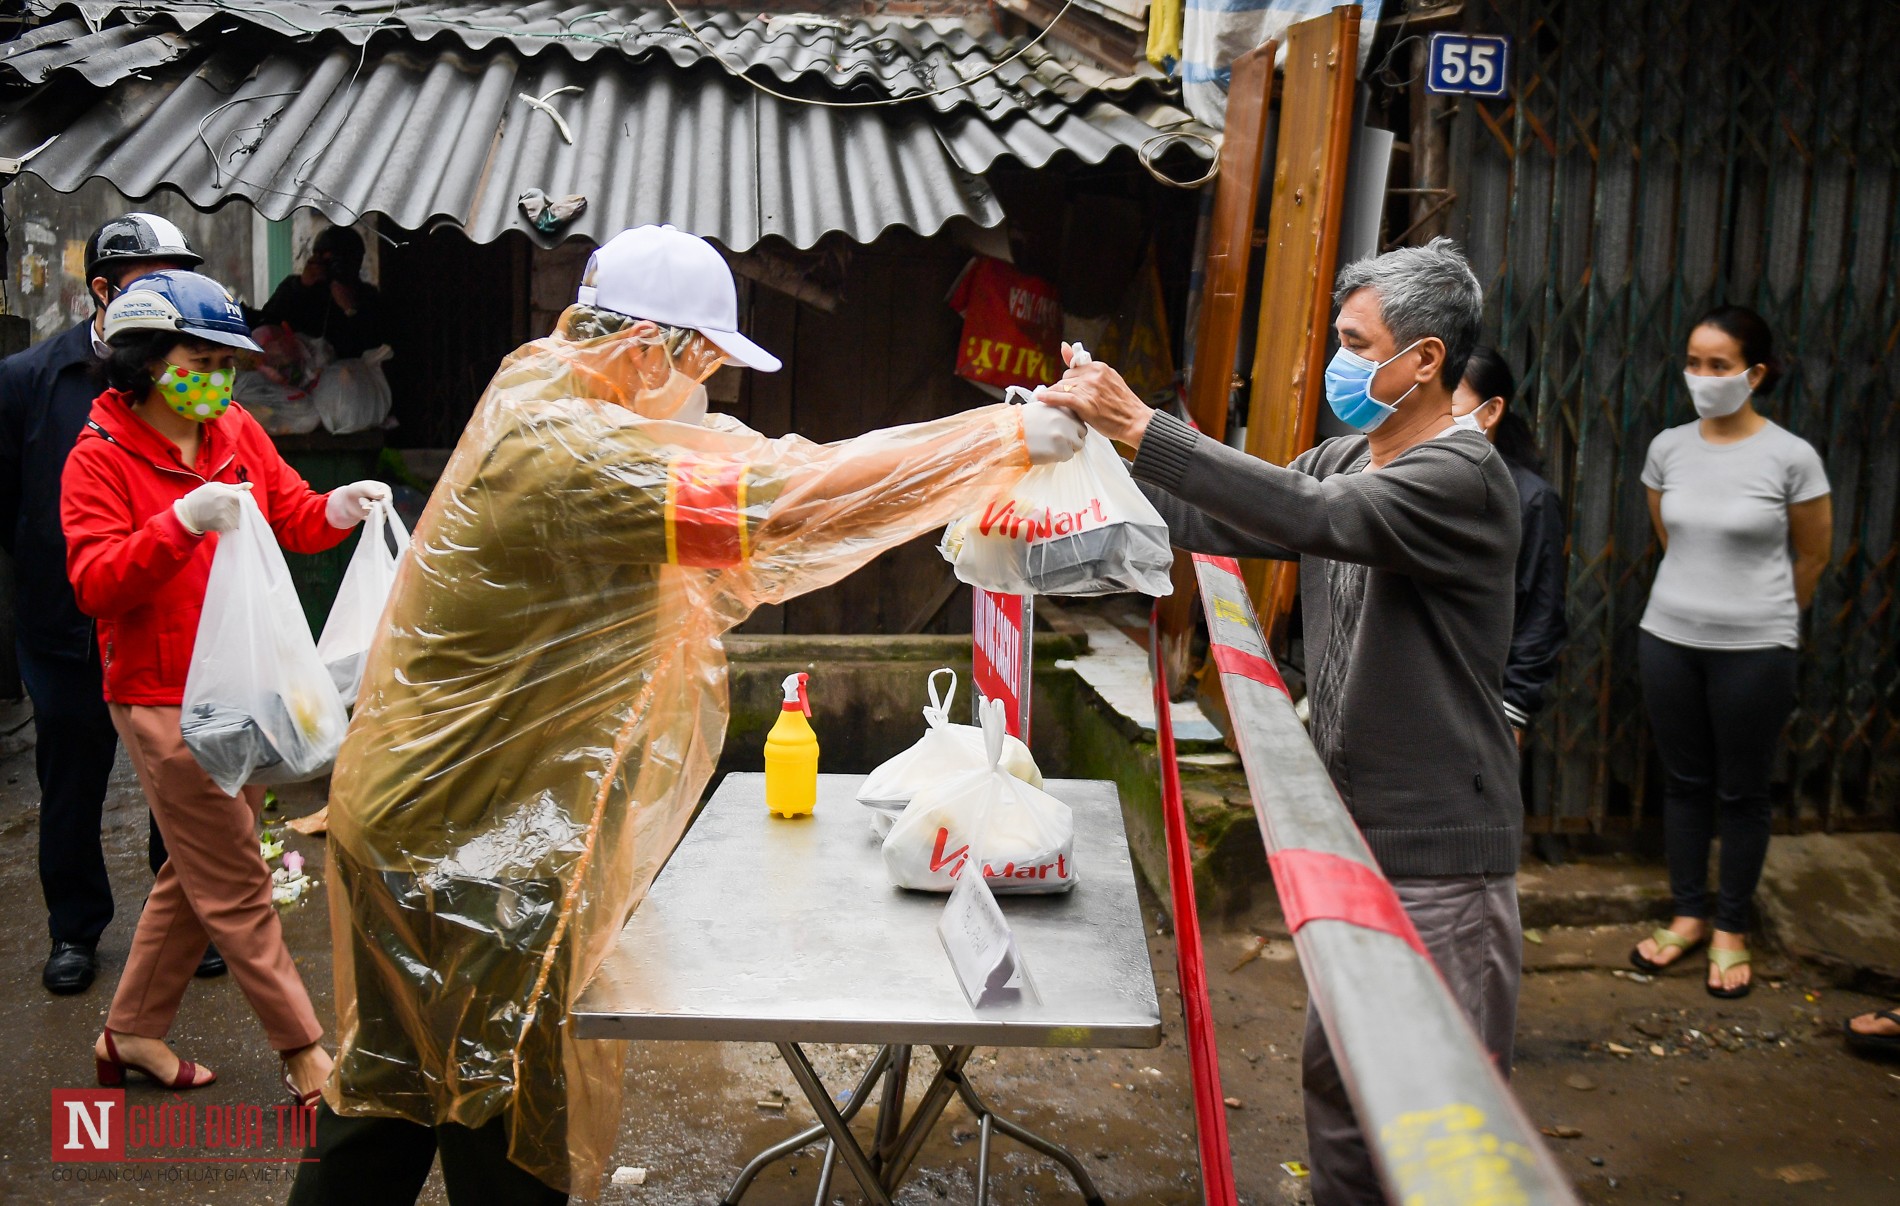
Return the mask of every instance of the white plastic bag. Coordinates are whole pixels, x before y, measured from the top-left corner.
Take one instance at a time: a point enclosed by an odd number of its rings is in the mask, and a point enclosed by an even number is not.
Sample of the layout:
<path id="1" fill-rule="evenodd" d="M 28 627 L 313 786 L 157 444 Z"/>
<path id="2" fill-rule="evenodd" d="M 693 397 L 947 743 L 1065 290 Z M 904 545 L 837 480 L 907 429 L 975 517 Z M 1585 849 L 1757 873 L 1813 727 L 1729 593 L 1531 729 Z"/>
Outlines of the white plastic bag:
<path id="1" fill-rule="evenodd" d="M 266 432 L 273 435 L 306 434 L 316 429 L 320 422 L 319 414 L 308 391 L 274 381 L 262 371 L 242 370 L 234 375 L 233 400 L 256 419 Z"/>
<path id="2" fill-rule="evenodd" d="M 955 568 L 956 577 L 968 584 L 1003 593 L 1088 596 L 1134 591 L 1154 596 L 1171 594 L 1172 550 L 1166 523 L 1134 483 L 1109 439 L 1090 429 L 1082 450 L 1068 461 L 1036 467 L 1023 476 L 1011 491 L 946 527 L 939 551 Z M 1031 396 L 1014 386 L 1010 392 Z"/>
<path id="3" fill-rule="evenodd" d="M 987 759 L 985 767 L 945 777 L 917 792 L 882 843 L 882 856 L 890 881 L 899 887 L 948 893 L 974 858 L 981 861 L 988 886 L 996 894 L 1059 893 L 1072 889 L 1076 882 L 1073 814 L 1068 805 L 1006 772 L 1001 765 L 1005 731 L 1002 702 L 990 699 L 981 710 Z"/>
<path id="4" fill-rule="evenodd" d="M 409 545 L 409 533 L 388 502 L 377 502 L 366 520 L 315 649 L 346 706 L 354 705 L 359 691 L 366 655 L 377 630 L 394 581 L 399 558 Z"/>
<path id="5" fill-rule="evenodd" d="M 922 710 L 928 729 L 915 744 L 880 765 L 863 782 L 855 798 L 872 811 L 872 832 L 883 837 L 919 789 L 953 774 L 988 767 L 983 731 L 977 726 L 952 724 L 948 718 L 958 682 L 955 671 L 945 666 L 930 673 L 927 686 L 931 703 Z M 1016 737 L 1005 734 L 1001 764 L 1003 770 L 1038 788 L 1044 780 L 1028 748 Z M 938 677 L 949 676 L 948 693 L 939 697 Z"/>
<path id="6" fill-rule="evenodd" d="M 381 428 L 393 405 L 393 395 L 380 365 L 393 355 L 389 346 L 383 345 L 364 352 L 361 357 L 335 360 L 326 365 L 310 392 L 310 399 L 325 429 L 334 434 L 345 434 Z"/>
<path id="7" fill-rule="evenodd" d="M 242 497 L 240 527 L 219 536 L 183 697 L 181 725 L 184 742 L 221 791 L 234 796 L 247 783 L 287 783 L 316 777 L 331 767 L 349 720 L 333 682 L 319 658 L 282 554 L 254 499 L 247 493 Z"/>

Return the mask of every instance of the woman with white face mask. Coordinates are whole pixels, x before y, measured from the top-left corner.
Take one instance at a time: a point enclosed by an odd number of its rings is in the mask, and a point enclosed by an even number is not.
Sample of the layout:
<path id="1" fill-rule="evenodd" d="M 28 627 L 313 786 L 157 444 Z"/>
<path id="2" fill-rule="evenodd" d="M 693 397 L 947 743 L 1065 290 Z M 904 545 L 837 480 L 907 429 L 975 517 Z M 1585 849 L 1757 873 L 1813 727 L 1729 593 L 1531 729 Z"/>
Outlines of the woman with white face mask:
<path id="1" fill-rule="evenodd" d="M 1783 727 L 1794 705 L 1800 611 L 1807 606 L 1828 559 L 1832 524 L 1830 489 L 1821 460 L 1812 445 L 1763 416 L 1754 404 L 1777 380 L 1770 329 L 1759 315 L 1743 307 L 1723 306 L 1707 314 L 1690 332 L 1683 378 L 1698 419 L 1661 432 L 1650 445 L 1643 475 L 1652 519 L 1664 555 L 1640 626 L 1639 651 L 1646 708 L 1665 775 L 1665 843 L 1676 916 L 1630 953 L 1633 965 L 1652 974 L 1708 944 L 1707 989 L 1713 997 L 1740 998 L 1752 987 L 1746 943 L 1750 907 L 1767 851 L 1772 813 L 1768 784 Z M 1711 911 L 1706 878 L 1712 839 L 1722 837 L 1718 893 Z"/>

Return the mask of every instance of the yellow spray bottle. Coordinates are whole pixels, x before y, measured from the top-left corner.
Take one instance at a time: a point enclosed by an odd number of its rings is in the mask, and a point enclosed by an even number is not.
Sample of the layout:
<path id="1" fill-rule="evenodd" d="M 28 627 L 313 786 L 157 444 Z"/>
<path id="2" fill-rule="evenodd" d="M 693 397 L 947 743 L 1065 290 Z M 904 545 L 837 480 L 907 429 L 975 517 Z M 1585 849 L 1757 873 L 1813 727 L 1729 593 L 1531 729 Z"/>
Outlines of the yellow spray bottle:
<path id="1" fill-rule="evenodd" d="M 780 715 L 767 736 L 764 752 L 766 802 L 771 812 L 783 818 L 812 814 L 815 806 L 819 747 L 815 733 L 809 722 L 810 708 L 807 693 L 808 674 L 799 672 L 784 679 L 784 700 Z"/>

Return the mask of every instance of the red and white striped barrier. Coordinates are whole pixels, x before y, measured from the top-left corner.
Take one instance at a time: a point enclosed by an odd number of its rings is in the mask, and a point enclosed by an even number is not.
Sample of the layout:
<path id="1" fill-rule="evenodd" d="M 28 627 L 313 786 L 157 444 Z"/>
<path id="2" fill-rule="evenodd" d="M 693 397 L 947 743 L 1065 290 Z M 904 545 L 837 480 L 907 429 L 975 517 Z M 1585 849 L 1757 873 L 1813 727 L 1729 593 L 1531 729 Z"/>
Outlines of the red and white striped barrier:
<path id="1" fill-rule="evenodd" d="M 1232 559 L 1194 556 L 1211 645 L 1275 883 L 1307 984 L 1391 1201 L 1409 1206 L 1552 1206 L 1580 1202 L 1453 998 L 1340 799 L 1272 661 L 1237 565 Z M 1225 1170 L 1227 1198 L 1215 1197 L 1205 1133 L 1202 1158 L 1209 1203 L 1232 1202 L 1232 1168 Z M 1163 749 L 1164 784 L 1173 777 L 1172 748 Z M 1177 931 L 1185 948 L 1189 917 L 1177 910 Z M 1167 716 L 1166 699 L 1158 696 L 1159 715 Z M 1211 1020 L 1203 1040 L 1212 1052 Z M 1226 1157 L 1224 1120 L 1219 1154 Z M 1189 995 L 1184 958 L 1183 996 Z M 1176 880 L 1192 883 L 1184 868 Z"/>

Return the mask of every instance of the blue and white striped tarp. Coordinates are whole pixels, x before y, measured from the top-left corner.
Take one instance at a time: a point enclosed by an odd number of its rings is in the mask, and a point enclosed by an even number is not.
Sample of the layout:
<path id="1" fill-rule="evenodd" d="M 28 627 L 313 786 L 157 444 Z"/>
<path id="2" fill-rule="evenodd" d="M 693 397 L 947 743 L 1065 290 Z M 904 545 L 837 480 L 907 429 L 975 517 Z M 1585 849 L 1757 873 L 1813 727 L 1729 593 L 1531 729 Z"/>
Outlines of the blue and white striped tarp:
<path id="1" fill-rule="evenodd" d="M 1184 0 L 1180 72 L 1186 106 L 1198 120 L 1215 128 L 1224 128 L 1224 114 L 1232 60 L 1271 38 L 1282 41 L 1278 62 L 1284 63 L 1284 32 L 1291 25 L 1326 13 L 1339 6 L 1334 0 Z M 1386 0 L 1364 0 L 1360 31 L 1360 68 L 1363 73 L 1376 30 L 1377 21 Z"/>

